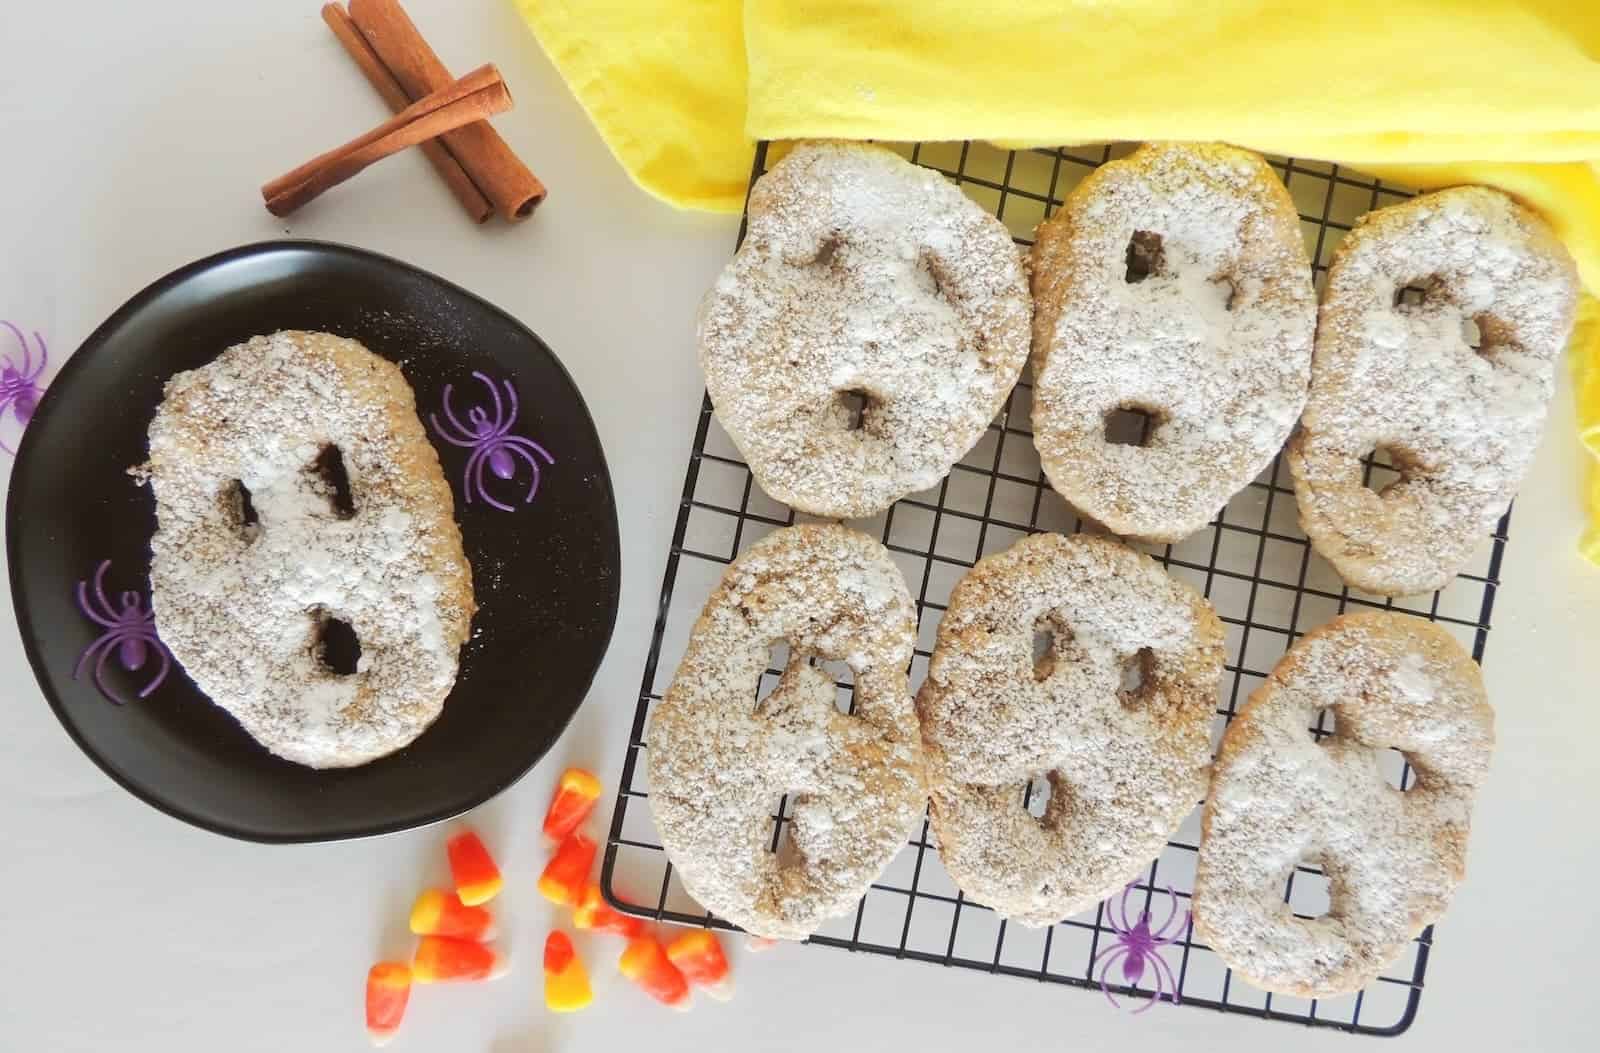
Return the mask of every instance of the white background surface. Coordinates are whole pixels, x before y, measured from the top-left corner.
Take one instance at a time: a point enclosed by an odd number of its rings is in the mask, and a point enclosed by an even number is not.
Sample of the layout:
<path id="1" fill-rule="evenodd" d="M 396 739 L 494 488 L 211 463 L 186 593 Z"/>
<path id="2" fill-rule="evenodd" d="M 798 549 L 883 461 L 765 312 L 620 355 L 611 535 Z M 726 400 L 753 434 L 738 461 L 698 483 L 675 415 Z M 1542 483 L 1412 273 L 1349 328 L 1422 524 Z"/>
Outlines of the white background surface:
<path id="1" fill-rule="evenodd" d="M 544 850 L 536 829 L 554 777 L 567 761 L 590 764 L 614 787 L 632 714 L 701 387 L 690 344 L 695 303 L 733 247 L 735 219 L 676 213 L 636 190 L 613 160 L 507 2 L 412 0 L 411 10 L 438 51 L 458 73 L 491 59 L 502 67 L 519 105 L 496 123 L 550 187 L 551 197 L 530 224 L 473 228 L 419 155 L 392 158 L 285 222 L 262 210 L 256 188 L 265 180 L 383 119 L 386 111 L 319 21 L 316 0 L 163 0 L 91 5 L 0 0 L 0 316 L 41 331 L 63 357 L 128 296 L 172 268 L 226 246 L 289 234 L 348 242 L 397 256 L 462 284 L 520 317 L 560 354 L 587 396 L 609 456 L 621 510 L 624 584 L 616 637 L 588 701 L 567 735 L 531 776 L 476 814 L 510 879 L 501 901 L 516 969 L 495 986 L 418 991 L 395 1049 L 501 1053 L 553 1050 L 1100 1048 L 1355 1049 L 1376 1041 L 1163 1006 L 1134 1019 L 1114 1012 L 1095 994 L 806 946 L 737 958 L 739 997 L 680 1017 L 647 1002 L 610 970 L 615 944 L 585 945 L 598 1003 L 579 1017 L 554 1019 L 541 1008 L 539 953 L 549 914 L 533 888 Z M 267 847 L 224 840 L 169 819 L 122 792 L 75 750 L 37 692 L 6 614 L 0 655 L 0 1050 L 145 1052 L 361 1050 L 361 986 L 366 967 L 381 954 L 405 953 L 404 910 L 423 881 L 444 879 L 441 829 L 329 846 Z M 1486 663 L 1501 738 L 1492 778 L 1479 801 L 1469 878 L 1439 933 L 1418 1022 L 1402 1041 L 1408 1049 L 1585 1048 L 1598 923 L 1592 881 L 1600 866 L 1593 745 L 1600 739 L 1600 574 L 1573 555 L 1580 462 L 1565 387 L 1516 512 Z"/>

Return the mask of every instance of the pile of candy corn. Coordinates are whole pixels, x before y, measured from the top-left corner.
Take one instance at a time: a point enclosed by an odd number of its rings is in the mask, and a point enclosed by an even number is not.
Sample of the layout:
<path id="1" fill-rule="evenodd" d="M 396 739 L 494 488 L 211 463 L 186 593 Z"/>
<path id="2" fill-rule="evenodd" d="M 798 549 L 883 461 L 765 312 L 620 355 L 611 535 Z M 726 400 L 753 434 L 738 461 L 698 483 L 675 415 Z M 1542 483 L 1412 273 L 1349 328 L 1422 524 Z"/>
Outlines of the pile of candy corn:
<path id="1" fill-rule="evenodd" d="M 594 774 L 571 768 L 563 774 L 544 821 L 543 831 L 557 845 L 539 880 L 539 892 L 554 904 L 571 908 L 574 929 L 617 935 L 628 941 L 619 961 L 619 970 L 650 996 L 675 1009 L 689 1009 L 691 983 L 719 1000 L 731 997 L 732 985 L 727 961 L 717 938 L 707 930 L 693 930 L 680 935 L 664 946 L 645 923 L 612 909 L 590 876 L 598 847 L 581 829 L 602 790 Z M 545 946 L 546 1006 L 554 1012 L 573 1012 L 591 1004 L 592 994 L 584 968 L 565 932 L 552 930 Z"/>
<path id="2" fill-rule="evenodd" d="M 398 1030 L 408 1002 L 412 984 L 491 980 L 505 973 L 505 959 L 488 944 L 495 936 L 493 914 L 483 905 L 495 897 L 504 883 L 498 868 L 477 834 L 469 830 L 453 836 L 446 844 L 454 890 L 427 889 L 418 896 L 409 918 L 410 931 L 419 937 L 411 963 L 384 961 L 374 965 L 368 973 L 365 1003 L 368 1034 L 376 1046 L 385 1044 Z"/>
<path id="3" fill-rule="evenodd" d="M 591 876 L 598 844 L 581 830 L 602 792 L 594 774 L 575 768 L 564 771 L 543 823 L 543 833 L 557 846 L 538 880 L 539 893 L 556 905 L 571 908 L 573 929 L 612 934 L 627 941 L 618 963 L 620 971 L 650 996 L 675 1009 L 689 1009 L 691 985 L 718 999 L 731 998 L 732 984 L 728 964 L 717 936 L 706 930 L 686 931 L 664 945 L 646 923 L 612 909 Z M 505 973 L 505 959 L 490 945 L 495 936 L 494 916 L 485 905 L 501 891 L 504 879 L 479 836 L 468 829 L 451 837 L 446 846 L 454 889 L 426 889 L 415 900 L 409 919 L 410 931 L 419 937 L 411 962 L 381 961 L 368 972 L 365 1003 L 367 1030 L 374 1044 L 383 1045 L 397 1033 L 414 984 L 490 980 Z M 549 933 L 544 948 L 545 1004 L 553 1012 L 575 1012 L 588 1006 L 594 998 L 588 975 L 569 934 L 557 928 Z"/>

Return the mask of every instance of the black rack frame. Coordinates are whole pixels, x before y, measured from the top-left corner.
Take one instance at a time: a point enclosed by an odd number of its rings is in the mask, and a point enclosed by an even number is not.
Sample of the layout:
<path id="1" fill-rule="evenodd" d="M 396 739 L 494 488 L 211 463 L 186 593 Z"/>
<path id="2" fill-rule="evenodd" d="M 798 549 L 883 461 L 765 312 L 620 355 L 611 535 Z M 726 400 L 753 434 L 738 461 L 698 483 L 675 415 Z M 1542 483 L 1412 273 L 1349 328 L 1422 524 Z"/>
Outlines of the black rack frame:
<path id="1" fill-rule="evenodd" d="M 1348 589 L 1313 551 L 1294 518 L 1293 491 L 1281 456 L 1202 532 L 1175 545 L 1137 545 L 1211 598 L 1228 630 L 1229 651 L 1212 741 L 1290 641 L 1351 606 L 1405 611 L 1442 624 L 1482 660 L 1510 521 L 1508 512 L 1473 566 L 1445 590 L 1408 604 Z M 730 924 L 701 910 L 678 884 L 650 820 L 641 758 L 650 709 L 665 689 L 663 655 L 669 635 L 683 637 L 710 588 L 684 596 L 678 585 L 686 567 L 716 575 L 759 535 L 797 522 L 796 513 L 766 498 L 714 419 L 708 397 L 702 403 L 603 863 L 602 888 L 607 900 L 625 913 L 676 924 L 730 929 Z M 851 524 L 878 535 L 916 587 L 920 638 L 911 669 L 914 689 L 920 681 L 949 584 L 981 555 L 1004 548 L 1025 532 L 1081 530 L 1085 524 L 1052 492 L 1038 467 L 1027 425 L 1030 385 L 1026 373 L 982 441 L 935 489 L 903 499 L 878 518 Z M 1011 926 L 959 892 L 943 873 L 925 816 L 918 833 L 849 917 L 811 937 L 810 943 L 1079 987 L 1099 987 L 1093 961 L 1115 939 L 1104 906 L 1041 931 Z M 1181 1004 L 1370 1035 L 1399 1035 L 1414 1021 L 1434 940 L 1431 926 L 1381 978 L 1357 994 L 1323 1002 L 1266 994 L 1242 982 L 1187 928 L 1171 947 Z M 1127 146 L 1014 151 L 968 142 L 891 145 L 911 161 L 940 171 L 1006 222 L 1021 246 L 1082 174 L 1126 152 Z M 1331 252 L 1360 213 L 1404 198 L 1409 192 L 1328 164 L 1268 157 L 1295 197 L 1320 290 Z M 1168 887 L 1187 902 L 1199 832 L 1197 808 L 1135 886 L 1159 919 Z M 1289 876 L 1284 897 L 1308 918 L 1326 906 L 1326 877 L 1306 865 Z M 1369 486 L 1394 476 L 1391 464 L 1368 459 Z M 773 814 L 775 851 L 789 817 L 786 799 Z M 1388 776 L 1404 788 L 1411 772 L 1397 753 Z M 758 145 L 752 181 L 766 170 L 768 144 Z M 656 888 L 652 896 L 629 896 L 618 884 Z M 1112 987 L 1119 995 L 1150 996 L 1151 987 Z M 848 674 L 828 665 L 840 677 L 841 705 L 849 702 Z M 761 679 L 764 694 L 783 672 L 779 663 Z M 952 554 L 948 539 L 976 544 Z M 1313 731 L 1319 738 L 1331 732 L 1321 717 Z"/>

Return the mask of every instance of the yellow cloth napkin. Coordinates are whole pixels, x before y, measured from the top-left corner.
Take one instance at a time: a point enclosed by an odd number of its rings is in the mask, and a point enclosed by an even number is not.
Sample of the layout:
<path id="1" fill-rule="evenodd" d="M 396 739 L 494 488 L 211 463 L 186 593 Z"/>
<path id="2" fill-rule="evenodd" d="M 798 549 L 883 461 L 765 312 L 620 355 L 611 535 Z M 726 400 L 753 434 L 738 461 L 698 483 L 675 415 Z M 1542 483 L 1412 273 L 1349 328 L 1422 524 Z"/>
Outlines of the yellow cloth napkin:
<path id="1" fill-rule="evenodd" d="M 984 139 L 1031 145 L 1146 139 L 1223 140 L 1272 153 L 1340 162 L 1401 183 L 1424 188 L 1467 182 L 1499 186 L 1543 212 L 1570 248 L 1591 294 L 1600 288 L 1600 2 L 1585 0 L 1005 0 L 513 0 L 617 157 L 642 187 L 676 206 L 735 211 L 742 205 L 756 139 L 832 137 L 902 140 Z M 1600 307 L 1586 298 L 1572 353 L 1581 439 L 1600 460 Z M 1588 491 L 1592 526 L 1581 544 L 1585 556 L 1600 564 L 1600 475 L 1597 469 Z"/>

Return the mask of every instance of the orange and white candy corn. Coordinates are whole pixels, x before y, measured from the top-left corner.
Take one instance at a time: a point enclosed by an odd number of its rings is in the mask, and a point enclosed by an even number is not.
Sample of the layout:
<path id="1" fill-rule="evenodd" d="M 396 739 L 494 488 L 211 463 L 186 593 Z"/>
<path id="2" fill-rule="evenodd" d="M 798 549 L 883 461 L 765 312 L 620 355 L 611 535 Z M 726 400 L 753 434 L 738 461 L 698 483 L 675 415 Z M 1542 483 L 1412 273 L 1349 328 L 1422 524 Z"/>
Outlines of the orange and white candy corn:
<path id="1" fill-rule="evenodd" d="M 690 993 L 685 976 L 670 960 L 661 944 L 653 935 L 645 934 L 630 941 L 619 961 L 619 970 L 648 994 L 664 1004 L 679 1010 L 689 1009 Z"/>
<path id="2" fill-rule="evenodd" d="M 579 827 L 592 811 L 601 792 L 601 783 L 591 772 L 577 768 L 570 768 L 563 772 L 543 823 L 543 833 L 556 842 L 562 841 Z"/>
<path id="3" fill-rule="evenodd" d="M 454 891 L 430 889 L 420 894 L 413 906 L 409 920 L 410 931 L 417 935 L 432 935 L 449 936 L 481 942 L 493 940 L 495 932 L 493 917 L 487 908 L 465 905 Z"/>
<path id="4" fill-rule="evenodd" d="M 732 997 L 733 986 L 728 963 L 718 939 L 712 932 L 702 929 L 684 932 L 672 940 L 666 947 L 667 956 L 689 982 L 705 991 L 709 996 L 725 1001 Z"/>
<path id="5" fill-rule="evenodd" d="M 406 963 L 392 962 L 379 962 L 369 970 L 366 983 L 365 1000 L 365 1012 L 367 1032 L 374 1045 L 382 1046 L 392 1039 L 400 1026 L 408 1001 L 412 983 L 412 971 Z"/>
<path id="6" fill-rule="evenodd" d="M 538 884 L 540 893 L 557 905 L 572 906 L 578 904 L 588 880 L 596 852 L 596 843 L 581 833 L 575 833 L 563 840 L 541 874 Z"/>
<path id="7" fill-rule="evenodd" d="M 573 911 L 573 926 L 580 930 L 608 932 L 632 939 L 644 932 L 644 925 L 639 919 L 617 912 L 605 901 L 598 885 L 591 882 L 585 888 Z"/>
<path id="8" fill-rule="evenodd" d="M 471 831 L 466 831 L 451 838 L 447 843 L 447 852 L 454 885 L 461 902 L 468 906 L 477 906 L 490 900 L 499 893 L 503 883 L 501 873 L 477 834 Z"/>
<path id="9" fill-rule="evenodd" d="M 444 936 L 423 936 L 418 943 L 411 968 L 413 979 L 419 983 L 432 983 L 491 980 L 503 975 L 506 970 L 505 960 L 490 946 L 473 941 Z"/>
<path id="10" fill-rule="evenodd" d="M 544 951 L 545 1001 L 547 1008 L 554 1012 L 574 1012 L 587 1007 L 594 999 L 586 971 L 567 934 L 557 929 L 548 934 Z"/>

